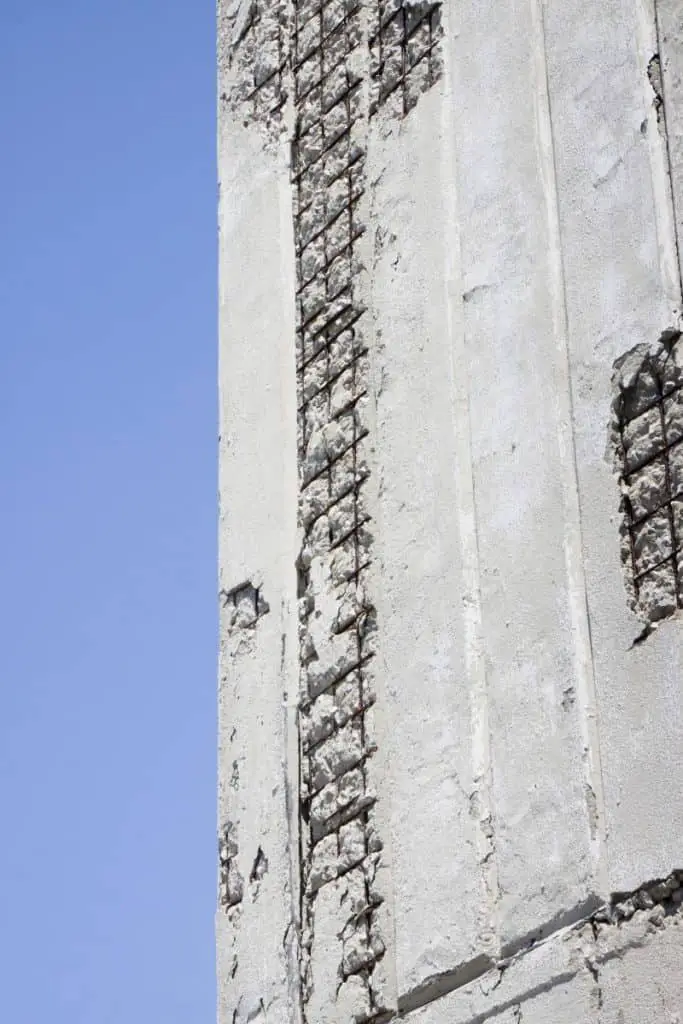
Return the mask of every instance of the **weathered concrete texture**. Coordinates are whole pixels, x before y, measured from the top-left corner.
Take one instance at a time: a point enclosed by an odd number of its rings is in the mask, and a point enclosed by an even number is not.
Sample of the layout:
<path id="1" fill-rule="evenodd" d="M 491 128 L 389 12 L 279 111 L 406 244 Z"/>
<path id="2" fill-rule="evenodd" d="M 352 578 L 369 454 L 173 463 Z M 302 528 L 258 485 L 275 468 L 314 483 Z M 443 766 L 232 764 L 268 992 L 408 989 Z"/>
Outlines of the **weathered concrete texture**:
<path id="1" fill-rule="evenodd" d="M 683 833 L 683 676 L 679 560 L 683 522 L 683 448 L 680 242 L 683 201 L 683 16 L 676 0 L 430 2 L 426 0 L 223 0 L 219 3 L 221 656 L 217 930 L 221 1024 L 368 1024 L 403 1017 L 418 1024 L 524 1020 L 635 1024 L 683 1019 L 683 995 L 674 965 L 681 952 L 680 837 Z"/>

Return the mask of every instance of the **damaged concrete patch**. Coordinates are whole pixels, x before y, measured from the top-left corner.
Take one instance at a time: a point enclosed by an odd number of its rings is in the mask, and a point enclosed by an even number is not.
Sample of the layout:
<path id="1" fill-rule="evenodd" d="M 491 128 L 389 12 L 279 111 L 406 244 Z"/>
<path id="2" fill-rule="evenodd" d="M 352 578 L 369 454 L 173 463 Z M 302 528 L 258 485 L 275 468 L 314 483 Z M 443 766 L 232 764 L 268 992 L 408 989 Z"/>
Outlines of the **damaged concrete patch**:
<path id="1" fill-rule="evenodd" d="M 227 626 L 229 630 L 249 630 L 255 627 L 259 619 L 270 611 L 269 605 L 265 600 L 260 586 L 256 586 L 250 581 L 246 581 L 231 588 L 220 592 L 223 608 L 228 609 L 229 615 Z"/>
<path id="2" fill-rule="evenodd" d="M 376 820 L 373 760 L 375 753 L 373 660 L 376 653 L 376 614 L 371 592 L 372 522 L 368 494 L 371 411 L 369 349 L 362 298 L 365 168 L 369 116 L 404 117 L 441 74 L 441 3 L 378 1 L 368 9 L 351 2 L 340 5 L 294 0 L 292 58 L 295 128 L 291 153 L 297 278 L 297 346 L 300 554 L 298 559 L 301 781 L 301 975 L 305 1020 L 366 1021 L 389 1014 L 391 1004 L 379 966 L 385 954 L 380 912 L 384 902 L 377 880 L 382 864 L 382 845 Z"/>
<path id="3" fill-rule="evenodd" d="M 282 111 L 286 102 L 285 77 L 287 64 L 286 37 L 288 25 L 287 4 L 268 0 L 235 0 L 219 5 L 218 32 L 219 69 L 221 84 L 220 102 L 227 106 L 236 123 L 259 128 L 268 137 L 278 137 L 282 128 Z"/>
<path id="4" fill-rule="evenodd" d="M 443 34 L 441 19 L 441 3 L 427 0 L 378 0 L 375 12 L 375 21 L 370 37 L 372 99 L 370 110 L 371 115 L 386 105 L 389 112 L 399 117 L 407 115 L 418 102 L 420 94 L 426 91 L 441 77 L 443 66 L 440 46 Z"/>
<path id="5" fill-rule="evenodd" d="M 227 910 L 238 905 L 242 902 L 244 894 L 244 882 L 237 866 L 236 860 L 239 851 L 235 824 L 229 821 L 224 826 L 219 839 L 219 902 L 222 907 Z"/>
<path id="6" fill-rule="evenodd" d="M 268 860 L 263 851 L 262 847 L 259 845 L 249 876 L 250 890 L 252 900 L 256 900 L 260 892 L 260 884 L 262 880 L 268 872 Z"/>
<path id="7" fill-rule="evenodd" d="M 385 900 L 377 881 L 383 851 L 375 818 L 376 795 L 372 783 L 372 760 L 375 753 L 373 659 L 375 655 L 376 614 L 371 594 L 372 520 L 368 498 L 370 432 L 368 343 L 361 291 L 365 156 L 369 112 L 364 80 L 368 74 L 366 9 L 346 3 L 343 22 L 335 21 L 335 7 L 296 0 L 292 52 L 295 104 L 295 131 L 292 146 L 292 174 L 297 275 L 297 348 L 300 554 L 298 560 L 300 699 L 301 924 L 300 963 L 305 1020 L 373 1021 L 391 1011 L 379 968 L 386 946 L 379 912 Z M 398 49 L 410 47 L 417 67 L 412 81 L 435 67 L 430 47 L 437 14 L 426 9 L 412 20 L 402 9 L 392 23 L 404 33 Z M 386 25 L 386 45 L 394 29 Z"/>
<path id="8" fill-rule="evenodd" d="M 648 78 L 654 95 L 654 103 L 658 126 L 661 132 L 665 131 L 664 115 L 663 86 L 661 63 L 659 53 L 652 56 L 648 64 L 647 69 Z"/>
<path id="9" fill-rule="evenodd" d="M 683 590 L 681 586 L 680 548 L 683 528 L 683 354 L 679 331 L 673 329 L 664 333 L 655 346 L 638 345 L 615 362 L 612 382 L 614 395 L 610 433 L 610 447 L 622 495 L 620 536 L 626 587 L 631 608 L 645 624 L 645 635 L 659 622 L 683 606 Z"/>
<path id="10" fill-rule="evenodd" d="M 683 902 L 683 868 L 672 871 L 666 878 L 649 881 L 630 893 L 615 893 L 607 906 L 603 907 L 591 917 L 597 937 L 604 926 L 619 926 L 621 922 L 631 919 L 637 911 L 652 911 L 650 919 L 660 923 L 664 918 L 680 913 Z"/>
<path id="11" fill-rule="evenodd" d="M 253 883 L 259 882 L 267 872 L 268 868 L 268 861 L 263 852 L 262 848 L 259 846 L 250 874 L 250 882 Z"/>
<path id="12" fill-rule="evenodd" d="M 645 945 L 672 920 L 677 924 L 683 919 L 683 871 L 678 870 L 672 872 L 667 878 L 649 882 L 630 893 L 614 894 L 609 904 L 592 915 L 590 923 L 594 943 L 585 952 L 585 966 L 593 980 L 596 1007 L 601 1010 L 605 1002 L 602 974 L 604 966 L 615 958 L 622 958 L 626 949 Z"/>

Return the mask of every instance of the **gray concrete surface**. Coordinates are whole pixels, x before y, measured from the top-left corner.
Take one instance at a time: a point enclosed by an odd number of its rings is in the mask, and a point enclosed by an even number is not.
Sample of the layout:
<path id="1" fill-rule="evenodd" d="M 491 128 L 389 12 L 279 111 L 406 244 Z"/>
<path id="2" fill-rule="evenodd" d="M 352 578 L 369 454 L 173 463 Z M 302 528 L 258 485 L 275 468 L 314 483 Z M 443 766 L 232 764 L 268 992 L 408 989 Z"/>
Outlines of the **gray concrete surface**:
<path id="1" fill-rule="evenodd" d="M 683 697 L 681 653 L 683 506 L 683 360 L 680 241 L 683 204 L 683 3 L 679 0 L 525 0 L 433 3 L 402 0 L 220 0 L 218 13 L 220 230 L 220 654 L 217 956 L 220 1024 L 358 1024 L 404 1018 L 417 1024 L 547 1021 L 599 1024 L 678 1024 L 682 1021 Z"/>

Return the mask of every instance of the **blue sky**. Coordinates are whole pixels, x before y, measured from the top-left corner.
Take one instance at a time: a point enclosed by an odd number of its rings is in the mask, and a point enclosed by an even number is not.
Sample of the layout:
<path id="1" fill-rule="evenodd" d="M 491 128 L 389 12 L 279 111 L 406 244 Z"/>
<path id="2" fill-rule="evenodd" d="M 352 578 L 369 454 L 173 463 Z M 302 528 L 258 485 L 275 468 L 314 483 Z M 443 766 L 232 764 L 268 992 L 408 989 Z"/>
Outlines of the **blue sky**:
<path id="1" fill-rule="evenodd" d="M 212 1020 L 214 1013 L 213 911 L 214 893 L 216 399 L 214 93 L 214 4 L 193 0 L 0 0 L 0 272 L 0 458 L 3 484 L 0 610 L 0 892 L 0 1019 L 12 1024 L 174 1024 Z"/>

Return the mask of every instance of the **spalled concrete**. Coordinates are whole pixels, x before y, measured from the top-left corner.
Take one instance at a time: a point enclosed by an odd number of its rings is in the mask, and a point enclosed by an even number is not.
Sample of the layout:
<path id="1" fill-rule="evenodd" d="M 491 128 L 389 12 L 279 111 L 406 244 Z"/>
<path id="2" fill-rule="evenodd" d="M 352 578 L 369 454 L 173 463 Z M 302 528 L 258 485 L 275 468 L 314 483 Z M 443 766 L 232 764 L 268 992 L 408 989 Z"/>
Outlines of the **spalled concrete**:
<path id="1" fill-rule="evenodd" d="M 680 842 L 683 829 L 683 709 L 679 549 L 683 522 L 680 227 L 683 204 L 683 62 L 678 4 L 671 0 L 423 2 L 404 0 L 219 0 L 220 333 L 220 758 L 217 920 L 220 1024 L 367 1024 L 401 1017 L 419 1024 L 538 1021 L 644 1024 L 683 1019 Z"/>

